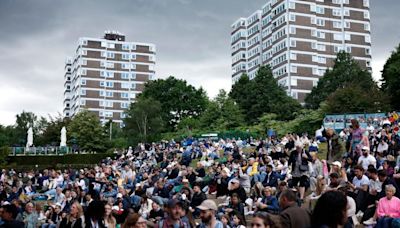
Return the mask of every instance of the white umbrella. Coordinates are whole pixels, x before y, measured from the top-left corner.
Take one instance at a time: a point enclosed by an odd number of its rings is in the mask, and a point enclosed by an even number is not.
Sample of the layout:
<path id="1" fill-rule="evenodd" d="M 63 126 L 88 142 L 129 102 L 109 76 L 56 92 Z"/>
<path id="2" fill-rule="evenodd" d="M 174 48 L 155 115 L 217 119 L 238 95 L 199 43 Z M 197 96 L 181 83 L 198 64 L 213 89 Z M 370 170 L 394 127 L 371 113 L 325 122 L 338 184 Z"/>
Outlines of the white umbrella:
<path id="1" fill-rule="evenodd" d="M 28 148 L 32 146 L 33 144 L 33 131 L 32 127 L 30 127 L 27 132 L 27 143 L 26 147 Z"/>
<path id="2" fill-rule="evenodd" d="M 66 134 L 67 132 L 65 126 L 61 129 L 61 138 L 60 147 L 65 147 L 66 145 L 67 138 Z"/>

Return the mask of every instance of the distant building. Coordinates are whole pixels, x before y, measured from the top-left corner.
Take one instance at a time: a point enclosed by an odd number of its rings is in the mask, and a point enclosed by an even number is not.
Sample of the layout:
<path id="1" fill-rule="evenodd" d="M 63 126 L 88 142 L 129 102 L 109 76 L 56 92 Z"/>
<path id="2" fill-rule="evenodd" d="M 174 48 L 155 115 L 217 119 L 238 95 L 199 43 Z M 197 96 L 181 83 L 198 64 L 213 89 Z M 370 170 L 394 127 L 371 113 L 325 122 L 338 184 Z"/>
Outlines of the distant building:
<path id="1" fill-rule="evenodd" d="M 267 0 L 265 5 L 247 18 L 240 18 L 232 25 L 231 40 L 232 72 L 232 80 L 234 84 L 245 72 L 252 80 L 261 65 L 270 65 L 273 71 L 273 75 L 292 97 L 303 103 L 305 97 L 318 82 L 319 78 L 323 75 L 327 68 L 332 67 L 337 53 L 342 50 L 348 52 L 359 62 L 361 66 L 371 71 L 371 44 L 369 0 Z"/>
<path id="2" fill-rule="evenodd" d="M 104 38 L 80 38 L 73 58 L 68 58 L 66 62 L 64 84 L 64 108 L 63 113 L 65 117 L 72 117 L 83 109 L 87 109 L 99 116 L 100 120 L 104 123 L 111 119 L 115 122 L 122 123 L 124 116 L 124 111 L 129 107 L 130 103 L 135 101 L 136 96 L 143 90 L 145 82 L 154 79 L 155 73 L 155 57 L 156 49 L 154 44 L 131 42 L 125 41 L 125 36 L 117 32 L 106 32 Z"/>

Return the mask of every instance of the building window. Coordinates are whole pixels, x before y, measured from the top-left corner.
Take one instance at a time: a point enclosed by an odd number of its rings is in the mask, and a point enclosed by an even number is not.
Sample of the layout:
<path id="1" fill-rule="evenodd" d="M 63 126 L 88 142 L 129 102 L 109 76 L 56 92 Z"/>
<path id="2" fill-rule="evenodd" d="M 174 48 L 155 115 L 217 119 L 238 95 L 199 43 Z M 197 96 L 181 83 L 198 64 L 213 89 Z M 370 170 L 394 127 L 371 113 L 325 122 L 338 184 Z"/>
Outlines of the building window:
<path id="1" fill-rule="evenodd" d="M 132 60 L 135 60 L 136 59 L 136 55 L 134 54 L 132 54 L 131 57 Z"/>
<path id="2" fill-rule="evenodd" d="M 81 99 L 80 101 L 80 105 L 86 105 L 86 100 Z"/>
<path id="3" fill-rule="evenodd" d="M 325 11 L 324 7 L 318 6 L 316 6 L 316 13 L 320 14 L 324 14 L 325 12 Z"/>
<path id="4" fill-rule="evenodd" d="M 106 91 L 106 97 L 113 97 L 113 92 L 109 91 Z"/>
<path id="5" fill-rule="evenodd" d="M 367 22 L 367 24 L 364 24 L 364 30 L 369 31 L 370 31 L 370 26 Z"/>
<path id="6" fill-rule="evenodd" d="M 291 9 L 295 9 L 296 7 L 296 3 L 291 1 L 289 3 L 289 8 Z"/>
<path id="7" fill-rule="evenodd" d="M 320 51 L 326 51 L 326 46 L 323 44 L 318 44 L 317 46 L 317 50 Z"/>
<path id="8" fill-rule="evenodd" d="M 292 60 L 296 60 L 297 58 L 297 54 L 295 53 L 291 53 L 290 56 L 291 61 Z"/>
<path id="9" fill-rule="evenodd" d="M 296 28 L 292 26 L 290 26 L 290 32 L 289 30 L 290 34 L 296 34 Z"/>
<path id="10" fill-rule="evenodd" d="M 102 107 L 113 107 L 113 102 L 111 101 L 106 101 L 103 100 L 99 101 L 99 106 Z"/>
<path id="11" fill-rule="evenodd" d="M 365 38 L 365 42 L 367 43 L 371 43 L 371 36 L 370 35 L 366 35 Z"/>
<path id="12" fill-rule="evenodd" d="M 370 5 L 369 4 L 369 0 L 363 0 L 363 6 L 365 7 L 369 7 Z"/>
<path id="13" fill-rule="evenodd" d="M 122 93 L 121 94 L 121 98 L 129 98 L 129 94 L 124 92 Z"/>
<path id="14" fill-rule="evenodd" d="M 320 18 L 317 18 L 316 20 L 316 24 L 319 26 L 325 26 L 325 20 Z"/>
<path id="15" fill-rule="evenodd" d="M 115 58 L 115 54 L 111 52 L 107 52 L 107 58 Z"/>
<path id="16" fill-rule="evenodd" d="M 121 78 L 124 79 L 129 79 L 129 73 L 125 72 L 124 72 L 122 73 L 121 74 Z"/>
<path id="17" fill-rule="evenodd" d="M 105 81 L 107 82 L 101 81 L 100 83 L 100 87 L 110 87 L 110 88 L 114 87 L 114 83 L 112 82 Z"/>
<path id="18" fill-rule="evenodd" d="M 131 79 L 136 79 L 136 74 L 135 73 L 131 73 Z"/>
<path id="19" fill-rule="evenodd" d="M 81 85 L 86 85 L 86 79 L 81 79 Z"/>
<path id="20" fill-rule="evenodd" d="M 81 94 L 79 95 L 86 95 L 86 90 L 85 89 L 81 89 Z"/>
<path id="21" fill-rule="evenodd" d="M 121 88 L 125 89 L 129 89 L 130 86 L 129 83 L 121 83 Z"/>
<path id="22" fill-rule="evenodd" d="M 370 61 L 366 61 L 366 65 L 367 67 L 371 67 Z"/>
<path id="23" fill-rule="evenodd" d="M 121 108 L 129 108 L 129 103 L 127 102 L 122 102 L 121 104 Z"/>
<path id="24" fill-rule="evenodd" d="M 122 50 L 129 50 L 129 44 L 122 44 Z"/>
<path id="25" fill-rule="evenodd" d="M 122 69 L 129 69 L 129 64 L 127 63 L 122 63 L 121 66 Z"/>
<path id="26" fill-rule="evenodd" d="M 350 16 L 350 10 L 348 9 L 344 9 L 343 13 L 344 11 L 344 16 Z"/>
<path id="27" fill-rule="evenodd" d="M 125 53 L 122 54 L 122 59 L 124 60 L 128 60 L 129 58 L 129 54 Z"/>
<path id="28" fill-rule="evenodd" d="M 296 47 L 296 40 L 290 40 L 290 47 Z"/>
<path id="29" fill-rule="evenodd" d="M 291 86 L 297 86 L 297 79 L 291 79 Z"/>
<path id="30" fill-rule="evenodd" d="M 291 66 L 291 73 L 297 73 L 297 66 Z M 297 81 L 296 80 L 296 82 L 297 82 Z"/>
<path id="31" fill-rule="evenodd" d="M 365 51 L 366 56 L 367 55 L 371 55 L 371 49 L 370 48 L 366 48 Z"/>
<path id="32" fill-rule="evenodd" d="M 130 94 L 130 98 L 134 98 L 133 99 L 136 97 L 136 93 L 131 92 Z"/>
<path id="33" fill-rule="evenodd" d="M 136 64 L 131 64 L 131 69 L 136 69 Z"/>

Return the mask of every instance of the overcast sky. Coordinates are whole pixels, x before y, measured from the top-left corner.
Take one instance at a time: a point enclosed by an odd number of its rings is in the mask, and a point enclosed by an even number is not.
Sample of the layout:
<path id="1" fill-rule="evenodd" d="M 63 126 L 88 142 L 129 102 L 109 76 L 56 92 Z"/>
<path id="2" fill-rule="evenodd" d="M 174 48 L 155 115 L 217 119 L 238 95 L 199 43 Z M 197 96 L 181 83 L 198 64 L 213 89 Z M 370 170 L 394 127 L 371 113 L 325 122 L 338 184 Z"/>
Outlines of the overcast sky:
<path id="1" fill-rule="evenodd" d="M 129 0 L 108 1 L 94 0 L 76 1 L 62 0 L 58 1 L 48 0 L 0 0 L 0 124 L 14 124 L 15 115 L 25 110 L 34 112 L 38 115 L 55 114 L 62 111 L 64 63 L 66 57 L 72 55 L 79 37 L 102 37 L 105 30 L 117 30 L 125 34 L 128 41 L 149 42 L 156 44 L 157 48 L 156 77 L 164 78 L 170 75 L 186 80 L 197 87 L 202 86 L 212 98 L 222 89 L 229 90 L 231 86 L 230 25 L 240 16 L 248 16 L 264 4 L 265 0 Z M 386 59 L 394 48 L 400 41 L 400 24 L 399 20 L 400 0 L 370 0 L 371 4 L 373 68 L 375 79 L 379 79 L 381 70 Z"/>

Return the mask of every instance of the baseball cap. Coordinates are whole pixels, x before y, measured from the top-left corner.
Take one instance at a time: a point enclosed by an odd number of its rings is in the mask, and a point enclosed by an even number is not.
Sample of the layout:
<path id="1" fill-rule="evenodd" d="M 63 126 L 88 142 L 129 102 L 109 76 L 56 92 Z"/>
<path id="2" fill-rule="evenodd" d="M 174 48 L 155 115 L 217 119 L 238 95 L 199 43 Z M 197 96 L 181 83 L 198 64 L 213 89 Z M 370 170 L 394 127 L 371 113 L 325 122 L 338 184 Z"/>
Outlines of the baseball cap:
<path id="1" fill-rule="evenodd" d="M 117 198 L 122 198 L 122 196 L 123 198 L 122 193 L 118 193 L 117 196 Z"/>
<path id="2" fill-rule="evenodd" d="M 189 180 L 188 179 L 184 179 L 183 178 L 182 183 L 189 183 Z"/>
<path id="3" fill-rule="evenodd" d="M 369 147 L 368 146 L 364 146 L 363 145 L 362 150 L 369 151 Z"/>
<path id="4" fill-rule="evenodd" d="M 335 161 L 331 164 L 337 166 L 338 166 L 340 169 L 342 165 L 341 162 L 337 161 Z"/>
<path id="5" fill-rule="evenodd" d="M 216 211 L 218 210 L 217 206 L 215 202 L 211 200 L 204 200 L 197 208 L 201 210 L 212 210 Z"/>

